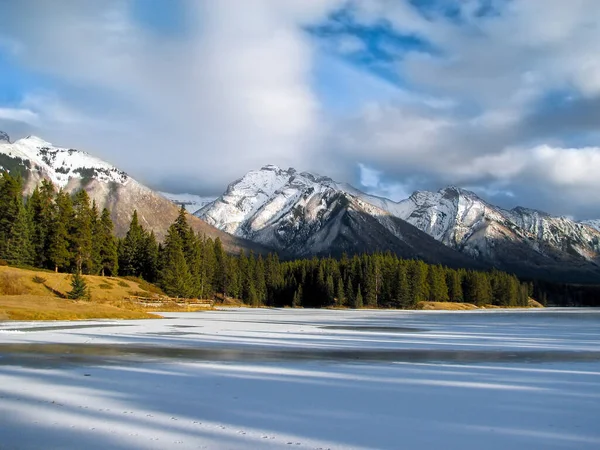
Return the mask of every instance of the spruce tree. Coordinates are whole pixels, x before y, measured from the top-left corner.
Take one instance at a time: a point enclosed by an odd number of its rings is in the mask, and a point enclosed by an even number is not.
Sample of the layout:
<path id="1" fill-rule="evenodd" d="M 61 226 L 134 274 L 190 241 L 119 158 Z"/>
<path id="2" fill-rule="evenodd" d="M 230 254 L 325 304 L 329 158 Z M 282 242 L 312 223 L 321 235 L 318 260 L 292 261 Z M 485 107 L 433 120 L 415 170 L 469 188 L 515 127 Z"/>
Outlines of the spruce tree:
<path id="1" fill-rule="evenodd" d="M 406 309 L 414 307 L 414 303 L 407 275 L 407 268 L 405 264 L 399 264 L 398 267 L 396 277 L 396 286 L 394 306 L 398 308 Z"/>
<path id="2" fill-rule="evenodd" d="M 137 211 L 134 211 L 130 225 L 126 235 L 119 246 L 119 260 L 118 258 L 119 274 L 126 276 L 141 276 L 143 264 L 143 250 L 145 233 L 143 228 L 139 223 Z"/>
<path id="3" fill-rule="evenodd" d="M 180 236 L 173 224 L 169 229 L 167 236 L 165 240 L 164 248 L 160 256 L 162 260 L 162 267 L 159 274 L 159 283 L 164 292 L 173 297 L 180 297 L 187 298 L 192 296 L 192 285 L 191 274 L 187 265 Z"/>
<path id="4" fill-rule="evenodd" d="M 33 264 L 37 267 L 47 267 L 48 252 L 50 244 L 50 231 L 52 224 L 52 217 L 54 206 L 54 186 L 49 182 L 43 179 L 41 187 L 35 188 L 27 203 L 27 210 L 31 224 L 31 238 L 33 253 Z"/>
<path id="5" fill-rule="evenodd" d="M 156 281 L 159 268 L 159 245 L 157 242 L 154 232 L 152 231 L 148 233 L 144 231 L 142 236 L 141 245 L 139 253 L 140 266 L 139 268 L 141 277 L 147 281 L 152 282 Z"/>
<path id="6" fill-rule="evenodd" d="M 97 226 L 95 241 L 98 248 L 98 258 L 100 269 L 101 276 L 109 275 L 114 277 L 118 272 L 118 262 L 117 241 L 113 233 L 113 229 L 114 227 L 108 209 L 104 208 Z"/>
<path id="7" fill-rule="evenodd" d="M 31 240 L 31 222 L 23 203 L 22 192 L 22 181 L 20 177 L 14 177 L 5 171 L 0 178 L 0 258 L 4 259 L 13 264 L 31 264 L 33 261 L 33 252 Z"/>
<path id="8" fill-rule="evenodd" d="M 338 279 L 336 291 L 336 306 L 345 306 L 346 302 L 346 297 L 344 289 L 344 284 L 342 278 L 338 278 Z"/>
<path id="9" fill-rule="evenodd" d="M 363 307 L 363 298 L 360 284 L 359 284 L 357 289 L 357 293 L 354 302 L 354 308 L 359 309 Z"/>
<path id="10" fill-rule="evenodd" d="M 220 293 L 225 297 L 227 294 L 226 288 L 227 272 L 226 254 L 225 254 L 220 238 L 217 237 L 214 242 L 214 255 L 215 259 L 214 278 L 214 287 L 216 291 Z"/>
<path id="11" fill-rule="evenodd" d="M 71 291 L 67 295 L 69 299 L 90 299 L 89 290 L 84 278 L 79 271 L 75 271 L 71 278 Z"/>
<path id="12" fill-rule="evenodd" d="M 49 267 L 56 271 L 69 269 L 71 265 L 72 257 L 70 246 L 69 226 L 73 221 L 74 212 L 71 198 L 68 194 L 61 190 L 56 195 L 55 204 L 49 236 L 48 263 Z"/>
<path id="13" fill-rule="evenodd" d="M 93 246 L 92 242 L 93 236 L 93 221 L 92 216 L 93 212 L 90 203 L 90 198 L 85 190 L 81 190 L 75 194 L 73 202 L 73 220 L 70 224 L 70 236 L 71 252 L 73 256 L 76 270 L 79 272 L 88 274 L 93 272 L 94 265 L 93 256 Z"/>

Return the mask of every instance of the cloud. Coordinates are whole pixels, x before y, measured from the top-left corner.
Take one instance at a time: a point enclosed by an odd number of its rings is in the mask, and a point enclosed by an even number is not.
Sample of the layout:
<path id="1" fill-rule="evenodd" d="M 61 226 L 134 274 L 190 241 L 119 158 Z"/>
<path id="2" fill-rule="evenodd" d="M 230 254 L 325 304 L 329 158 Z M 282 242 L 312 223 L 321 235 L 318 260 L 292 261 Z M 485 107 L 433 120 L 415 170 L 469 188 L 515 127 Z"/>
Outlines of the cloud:
<path id="1" fill-rule="evenodd" d="M 58 144 L 85 149 L 120 166 L 143 181 L 161 189 L 217 194 L 246 171 L 271 163 L 320 172 L 361 186 L 373 193 L 397 199 L 415 189 L 437 189 L 447 184 L 464 185 L 505 206 L 520 204 L 562 214 L 599 215 L 600 201 L 588 192 L 598 188 L 592 175 L 600 170 L 598 157 L 600 77 L 596 42 L 600 42 L 600 8 L 595 0 L 548 0 L 542 9 L 537 2 L 518 0 L 420 2 L 379 0 L 255 0 L 185 1 L 186 32 L 166 34 L 137 21 L 128 0 L 87 1 L 59 0 L 51 2 L 23 0 L 16 2 L 0 2 L 0 16 L 11 17 L 0 31 L 0 49 L 10 61 L 28 71 L 48 78 L 42 89 L 33 85 L 16 104 L 0 105 L 0 124 L 14 133 L 31 130 Z M 376 31 L 378 43 L 385 42 L 385 62 L 370 54 L 361 65 L 361 57 L 378 47 L 368 40 Z M 306 30 L 325 25 L 338 32 L 316 36 Z M 396 75 L 387 78 L 376 71 L 378 62 Z M 395 35 L 424 44 L 406 47 Z M 353 27 L 335 18 L 342 11 Z"/>
<path id="2" fill-rule="evenodd" d="M 184 39 L 159 36 L 148 32 L 131 17 L 127 1 L 75 2 L 64 0 L 36 6 L 26 1 L 9 7 L 11 16 L 20 18 L 6 32 L 19 44 L 18 61 L 29 68 L 63 80 L 68 84 L 47 103 L 29 100 L 33 112 L 48 120 L 36 124 L 47 139 L 70 146 L 82 146 L 122 166 L 132 174 L 138 173 L 160 185 L 188 184 L 187 188 L 222 187 L 245 171 L 267 163 L 303 166 L 317 148 L 321 124 L 319 103 L 311 88 L 313 45 L 304 28 L 313 22 L 323 20 L 339 1 L 318 2 L 257 0 L 251 2 L 207 1 L 188 3 L 188 14 L 196 25 L 193 32 Z M 57 122 L 81 126 L 80 130 L 57 127 Z M 120 127 L 110 126 L 111 122 L 126 124 Z M 46 114 L 51 108 L 57 114 Z M 97 116 L 104 120 L 88 120 Z"/>
<path id="3" fill-rule="evenodd" d="M 0 120 L 15 121 L 29 123 L 33 123 L 37 122 L 38 118 L 38 114 L 28 109 L 18 108 L 0 108 Z"/>

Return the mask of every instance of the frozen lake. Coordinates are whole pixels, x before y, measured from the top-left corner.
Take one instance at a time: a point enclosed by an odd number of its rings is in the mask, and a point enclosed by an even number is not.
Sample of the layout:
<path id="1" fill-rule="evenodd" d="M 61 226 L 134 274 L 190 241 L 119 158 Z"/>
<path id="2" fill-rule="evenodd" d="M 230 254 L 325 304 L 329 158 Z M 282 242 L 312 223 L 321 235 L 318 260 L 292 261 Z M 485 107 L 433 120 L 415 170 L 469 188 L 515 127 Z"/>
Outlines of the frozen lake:
<path id="1" fill-rule="evenodd" d="M 600 410 L 600 310 L 552 310 L 441 312 L 230 309 L 198 313 L 166 313 L 167 320 L 0 323 L 0 449 L 135 449 L 187 449 L 366 448 L 387 449 L 412 448 L 443 449 L 600 449 L 600 430 L 596 423 Z"/>

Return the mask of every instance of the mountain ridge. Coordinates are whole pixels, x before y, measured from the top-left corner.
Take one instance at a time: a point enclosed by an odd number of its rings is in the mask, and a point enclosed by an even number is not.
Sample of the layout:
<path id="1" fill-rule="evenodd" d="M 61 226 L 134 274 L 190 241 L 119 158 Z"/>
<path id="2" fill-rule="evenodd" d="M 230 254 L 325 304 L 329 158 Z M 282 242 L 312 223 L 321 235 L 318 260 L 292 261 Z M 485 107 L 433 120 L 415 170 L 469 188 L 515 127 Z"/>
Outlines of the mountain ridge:
<path id="1" fill-rule="evenodd" d="M 163 239 L 169 226 L 179 214 L 179 207 L 161 195 L 131 177 L 111 164 L 80 150 L 55 146 L 41 138 L 34 136 L 29 136 L 11 143 L 6 133 L 6 137 L 0 140 L 0 169 L 21 174 L 24 179 L 24 194 L 29 195 L 43 179 L 52 181 L 55 186 L 71 193 L 84 188 L 100 208 L 109 208 L 115 227 L 115 233 L 120 237 L 126 233 L 134 210 L 137 210 L 140 222 L 146 229 L 154 231 L 158 239 Z M 213 227 L 193 215 L 189 215 L 190 224 L 194 230 L 212 238 L 220 238 L 226 250 L 232 253 L 236 253 L 243 249 L 264 253 L 270 250 L 258 244 L 232 236 Z"/>
<path id="2" fill-rule="evenodd" d="M 533 277 L 542 276 L 548 278 L 557 275 L 574 282 L 600 281 L 600 232 L 591 226 L 563 217 L 554 217 L 541 211 L 519 206 L 508 211 L 485 201 L 473 192 L 454 186 L 445 187 L 436 192 L 416 191 L 408 198 L 399 202 L 365 193 L 346 183 L 339 183 L 330 178 L 306 172 L 299 172 L 292 168 L 285 170 L 273 165 L 252 171 L 230 184 L 223 195 L 199 211 L 197 215 L 216 227 L 238 236 L 280 248 L 286 245 L 297 255 L 324 252 L 328 242 L 332 245 L 337 242 L 331 233 L 320 232 L 330 240 L 320 239 L 320 247 L 309 237 L 323 229 L 331 229 L 326 221 L 333 220 L 336 195 L 345 197 L 350 207 L 348 214 L 371 216 L 389 234 L 402 241 L 403 235 L 396 220 L 408 223 L 438 242 L 481 263 Z M 357 249 L 363 246 L 359 238 L 355 238 Z M 387 236 L 388 244 L 394 240 Z"/>

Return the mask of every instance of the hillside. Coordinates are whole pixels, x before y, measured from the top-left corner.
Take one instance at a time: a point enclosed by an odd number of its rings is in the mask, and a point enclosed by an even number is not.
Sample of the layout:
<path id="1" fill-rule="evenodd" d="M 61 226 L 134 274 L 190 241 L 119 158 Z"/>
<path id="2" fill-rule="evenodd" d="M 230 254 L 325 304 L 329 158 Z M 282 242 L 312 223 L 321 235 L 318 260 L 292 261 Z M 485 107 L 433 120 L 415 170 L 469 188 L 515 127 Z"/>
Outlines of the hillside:
<path id="1" fill-rule="evenodd" d="M 141 280 L 112 277 L 83 276 L 91 292 L 91 300 L 71 300 L 64 298 L 71 288 L 70 284 L 71 276 L 67 274 L 0 266 L 0 320 L 61 320 L 110 318 L 111 319 L 134 319 L 161 318 L 154 313 L 157 309 L 185 311 L 189 309 L 167 301 L 158 308 L 154 306 L 144 306 L 128 298 L 136 296 L 154 298 L 158 299 L 160 290 L 154 286 Z"/>
<path id="2" fill-rule="evenodd" d="M 109 208 L 116 232 L 119 237 L 125 236 L 134 210 L 137 210 L 141 225 L 148 230 L 153 231 L 159 240 L 163 239 L 167 229 L 178 215 L 179 207 L 167 198 L 135 180 L 123 171 L 104 161 L 81 150 L 56 146 L 36 136 L 29 136 L 11 143 L 6 140 L 0 140 L 0 170 L 6 170 L 14 174 L 20 173 L 24 179 L 24 194 L 28 196 L 43 179 L 51 181 L 56 187 L 72 193 L 85 189 L 100 209 Z M 188 219 L 193 229 L 214 239 L 218 237 L 223 243 L 225 250 L 231 253 L 238 253 L 241 249 L 264 253 L 269 251 L 262 246 L 223 232 L 190 214 Z"/>

